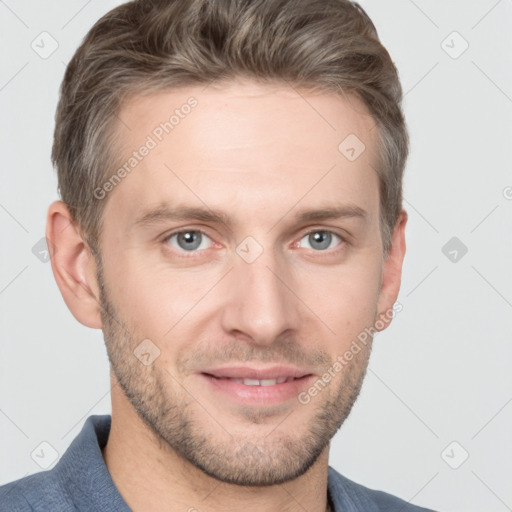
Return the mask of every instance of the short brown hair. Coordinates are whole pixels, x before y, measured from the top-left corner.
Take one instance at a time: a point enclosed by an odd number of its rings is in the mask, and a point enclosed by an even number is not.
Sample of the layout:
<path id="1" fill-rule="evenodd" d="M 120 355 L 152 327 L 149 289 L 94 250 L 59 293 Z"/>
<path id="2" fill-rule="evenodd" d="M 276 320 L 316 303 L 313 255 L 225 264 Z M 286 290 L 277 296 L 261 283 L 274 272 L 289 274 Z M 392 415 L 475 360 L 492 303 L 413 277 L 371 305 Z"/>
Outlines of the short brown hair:
<path id="1" fill-rule="evenodd" d="M 57 169 L 60 194 L 93 252 L 99 254 L 103 210 L 106 201 L 97 200 L 93 191 L 104 183 L 115 167 L 117 156 L 113 150 L 114 130 L 123 100 L 130 96 L 182 86 L 203 84 L 243 77 L 261 81 L 283 81 L 305 89 L 318 89 L 339 94 L 353 93 L 363 101 L 376 123 L 378 131 L 378 172 L 380 188 L 380 220 L 385 254 L 389 249 L 392 231 L 402 207 L 402 177 L 408 153 L 409 139 L 401 107 L 402 91 L 397 71 L 388 52 L 380 42 L 374 25 L 366 13 L 357 3 L 346 0 L 135 0 L 116 7 L 95 23 L 69 63 L 61 86 L 51 159 Z"/>

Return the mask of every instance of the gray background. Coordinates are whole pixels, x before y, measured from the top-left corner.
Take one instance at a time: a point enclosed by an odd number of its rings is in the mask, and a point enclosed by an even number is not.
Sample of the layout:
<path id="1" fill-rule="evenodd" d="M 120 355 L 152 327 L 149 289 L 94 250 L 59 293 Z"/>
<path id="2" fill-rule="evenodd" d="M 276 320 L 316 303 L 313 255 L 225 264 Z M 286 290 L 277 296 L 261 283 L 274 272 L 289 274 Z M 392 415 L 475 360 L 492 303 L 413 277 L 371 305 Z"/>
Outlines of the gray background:
<path id="1" fill-rule="evenodd" d="M 398 68 L 406 95 L 404 106 L 411 137 L 411 153 L 405 173 L 405 206 L 409 213 L 408 246 L 399 300 L 404 306 L 388 330 L 377 335 L 365 385 L 351 415 L 333 441 L 330 464 L 345 475 L 368 486 L 383 489 L 418 504 L 444 511 L 512 511 L 512 371 L 512 348 L 509 323 L 512 305 L 512 143 L 512 1 L 471 1 L 369 0 L 360 2 L 372 19 Z M 54 464 L 52 448 L 61 456 L 89 415 L 110 413 L 108 365 L 101 331 L 85 328 L 71 316 L 54 281 L 49 262 L 42 262 L 32 251 L 44 235 L 46 211 L 50 202 L 57 199 L 55 174 L 50 163 L 53 120 L 60 83 L 67 63 L 91 24 L 121 1 L 0 1 L 1 74 L 0 79 L 1 159 L 0 218 L 2 234 L 0 277 L 0 308 L 2 316 L 2 341 L 0 347 L 0 485 L 43 469 L 38 464 Z M 59 46 L 50 56 L 39 54 L 52 50 L 52 37 Z M 32 453 L 45 453 L 38 460 Z"/>

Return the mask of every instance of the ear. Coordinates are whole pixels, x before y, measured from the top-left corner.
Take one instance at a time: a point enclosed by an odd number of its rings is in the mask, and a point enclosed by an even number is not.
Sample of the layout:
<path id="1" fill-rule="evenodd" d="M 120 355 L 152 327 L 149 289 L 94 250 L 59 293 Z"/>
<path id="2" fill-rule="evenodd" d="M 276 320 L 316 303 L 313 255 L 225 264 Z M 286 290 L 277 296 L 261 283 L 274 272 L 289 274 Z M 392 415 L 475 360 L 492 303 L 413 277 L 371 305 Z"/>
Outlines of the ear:
<path id="1" fill-rule="evenodd" d="M 73 315 L 79 322 L 88 327 L 100 329 L 102 327 L 99 302 L 99 293 L 96 275 L 96 263 L 87 243 L 82 237 L 73 220 L 70 212 L 63 201 L 55 201 L 49 207 L 47 216 L 46 233 L 49 248 L 51 264 L 54 276 L 63 298 L 67 306 Z"/>
<path id="2" fill-rule="evenodd" d="M 378 301 L 378 313 L 375 327 L 377 331 L 381 331 L 388 327 L 394 315 L 394 311 L 393 306 L 397 299 L 401 283 L 402 265 L 406 250 L 405 235 L 405 229 L 408 217 L 406 211 L 402 210 L 395 224 L 392 235 L 391 244 L 387 255 L 384 259 L 381 280 L 381 286 Z"/>

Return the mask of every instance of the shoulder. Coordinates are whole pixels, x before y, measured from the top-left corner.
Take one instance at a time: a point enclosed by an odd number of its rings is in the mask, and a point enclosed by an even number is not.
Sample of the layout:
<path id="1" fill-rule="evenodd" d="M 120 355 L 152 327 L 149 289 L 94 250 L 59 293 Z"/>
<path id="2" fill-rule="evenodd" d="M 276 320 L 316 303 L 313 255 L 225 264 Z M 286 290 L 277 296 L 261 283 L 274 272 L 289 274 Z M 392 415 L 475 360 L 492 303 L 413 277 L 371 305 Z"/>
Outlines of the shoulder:
<path id="1" fill-rule="evenodd" d="M 330 466 L 328 470 L 329 491 L 336 507 L 336 511 L 341 510 L 364 510 L 368 512 L 434 512 L 433 510 L 414 505 L 398 497 L 382 491 L 368 488 L 347 478 Z"/>
<path id="2" fill-rule="evenodd" d="M 104 463 L 101 453 L 101 448 L 107 439 L 110 426 L 111 415 L 94 415 L 88 417 L 81 430 L 52 469 L 38 472 L 0 486 L 0 512 L 65 512 L 77 510 L 78 506 L 88 509 L 95 509 L 90 504 L 104 496 L 118 504 L 118 508 L 112 508 L 112 510 L 121 510 L 122 499 L 116 490 Z M 91 494 L 91 489 L 99 492 Z"/>
<path id="3" fill-rule="evenodd" d="M 51 505 L 54 511 L 65 510 L 74 510 L 73 504 L 60 484 L 59 480 L 55 477 L 52 470 L 47 470 L 24 477 L 1 486 L 0 487 L 0 512 L 23 512 L 44 510 L 46 506 Z"/>
<path id="4" fill-rule="evenodd" d="M 20 512 L 31 511 L 32 509 L 25 497 L 23 493 L 29 486 L 31 486 L 35 475 L 31 475 L 9 483 L 4 485 L 0 486 L 0 511 Z"/>

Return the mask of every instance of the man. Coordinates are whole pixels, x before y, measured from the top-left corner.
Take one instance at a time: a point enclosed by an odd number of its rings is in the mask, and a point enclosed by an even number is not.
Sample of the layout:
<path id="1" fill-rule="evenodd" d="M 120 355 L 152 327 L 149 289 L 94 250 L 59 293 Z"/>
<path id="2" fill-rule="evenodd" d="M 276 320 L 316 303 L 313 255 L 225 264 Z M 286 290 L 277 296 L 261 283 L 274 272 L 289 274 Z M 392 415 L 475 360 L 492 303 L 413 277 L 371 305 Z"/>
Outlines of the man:
<path id="1" fill-rule="evenodd" d="M 105 15 L 90 31 L 66 69 L 58 108 L 53 151 L 62 199 L 49 206 L 47 232 L 55 278 L 70 312 L 84 325 L 103 330 L 111 368 L 112 416 L 91 416 L 55 468 L 0 487 L 0 510 L 209 511 L 426 511 L 390 495 L 350 481 L 328 465 L 330 441 L 345 420 L 361 388 L 375 332 L 387 328 L 396 310 L 405 246 L 406 213 L 401 206 L 401 183 L 408 150 L 408 137 L 400 106 L 401 89 L 396 70 L 364 10 L 345 0 L 143 0 L 124 4 Z"/>

